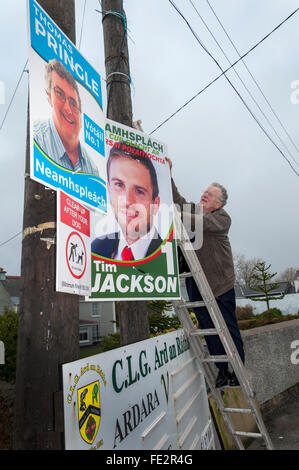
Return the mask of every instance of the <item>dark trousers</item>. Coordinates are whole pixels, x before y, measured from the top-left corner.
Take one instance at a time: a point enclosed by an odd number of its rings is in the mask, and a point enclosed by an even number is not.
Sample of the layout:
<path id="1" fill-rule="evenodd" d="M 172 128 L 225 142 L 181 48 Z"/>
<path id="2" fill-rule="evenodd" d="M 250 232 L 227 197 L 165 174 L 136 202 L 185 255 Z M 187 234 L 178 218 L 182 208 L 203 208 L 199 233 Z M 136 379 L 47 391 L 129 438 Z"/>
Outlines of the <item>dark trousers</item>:
<path id="1" fill-rule="evenodd" d="M 217 303 L 225 321 L 236 347 L 241 359 L 244 364 L 245 358 L 243 343 L 238 324 L 235 311 L 236 305 L 234 288 L 216 298 Z M 226 355 L 224 348 L 218 336 L 214 335 L 206 336 L 205 338 L 210 355 Z M 201 329 L 215 328 L 211 319 L 208 311 L 206 307 L 198 307 L 193 309 L 199 323 Z M 200 301 L 202 298 L 193 279 L 194 278 L 186 278 L 186 284 L 187 290 L 190 301 Z M 228 363 L 215 362 L 215 366 L 220 370 L 228 370 Z"/>

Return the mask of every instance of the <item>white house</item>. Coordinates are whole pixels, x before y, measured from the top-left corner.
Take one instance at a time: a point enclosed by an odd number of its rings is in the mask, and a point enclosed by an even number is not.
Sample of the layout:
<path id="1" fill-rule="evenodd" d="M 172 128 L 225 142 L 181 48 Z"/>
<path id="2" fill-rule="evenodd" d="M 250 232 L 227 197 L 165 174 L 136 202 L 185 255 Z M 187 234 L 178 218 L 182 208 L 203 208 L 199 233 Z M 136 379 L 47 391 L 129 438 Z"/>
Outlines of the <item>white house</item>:
<path id="1" fill-rule="evenodd" d="M 273 289 L 270 293 L 271 295 L 280 296 L 284 293 L 284 297 L 281 299 L 270 300 L 270 308 L 277 308 L 281 310 L 282 314 L 290 314 L 295 315 L 299 313 L 299 289 L 296 290 L 294 282 L 278 282 L 278 289 Z M 253 313 L 254 315 L 262 313 L 267 310 L 266 302 L 253 300 L 264 295 L 260 292 L 258 292 L 243 285 L 235 285 L 236 299 L 236 306 L 242 307 L 249 305 L 253 307 Z"/>

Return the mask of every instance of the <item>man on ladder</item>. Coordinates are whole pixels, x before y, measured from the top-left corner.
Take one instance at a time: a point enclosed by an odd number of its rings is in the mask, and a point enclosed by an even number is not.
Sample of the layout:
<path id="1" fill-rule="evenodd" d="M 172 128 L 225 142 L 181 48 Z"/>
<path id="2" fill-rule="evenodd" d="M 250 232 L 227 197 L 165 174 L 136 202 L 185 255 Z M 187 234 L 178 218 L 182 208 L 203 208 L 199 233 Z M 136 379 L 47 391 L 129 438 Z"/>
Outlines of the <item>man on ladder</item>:
<path id="1" fill-rule="evenodd" d="M 216 299 L 218 305 L 243 363 L 245 362 L 245 357 L 243 343 L 238 324 L 235 311 L 236 306 L 234 284 L 235 279 L 232 252 L 228 236 L 228 232 L 231 224 L 231 218 L 223 208 L 227 200 L 227 192 L 224 187 L 216 183 L 212 183 L 199 199 L 203 209 L 203 244 L 201 248 L 195 251 Z M 218 375 L 216 379 L 215 388 L 240 386 L 238 380 L 234 372 L 229 371 L 227 362 L 216 362 L 215 364 L 218 369 Z M 205 336 L 205 338 L 210 355 L 216 356 L 226 354 L 218 335 Z M 198 307 L 194 310 L 201 329 L 213 328 L 213 323 L 206 307 Z M 202 298 L 192 277 L 186 279 L 186 287 L 190 301 L 200 301 Z M 195 213 L 195 203 L 189 203 L 180 194 L 172 178 L 173 202 L 179 205 L 182 211 L 184 205 L 191 204 L 191 211 Z M 172 161 L 167 159 L 171 171 L 172 167 Z"/>

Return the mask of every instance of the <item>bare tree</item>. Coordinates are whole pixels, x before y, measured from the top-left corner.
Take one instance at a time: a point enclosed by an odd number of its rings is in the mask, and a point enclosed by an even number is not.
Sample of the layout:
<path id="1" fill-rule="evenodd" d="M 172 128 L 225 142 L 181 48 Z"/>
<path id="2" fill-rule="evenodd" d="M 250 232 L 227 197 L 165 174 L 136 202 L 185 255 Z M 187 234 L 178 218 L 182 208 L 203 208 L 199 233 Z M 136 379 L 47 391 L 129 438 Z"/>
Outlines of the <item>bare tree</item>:
<path id="1" fill-rule="evenodd" d="M 285 269 L 285 270 L 278 274 L 276 278 L 275 277 L 276 282 L 281 282 L 285 281 L 290 283 L 294 281 L 296 273 L 298 270 L 298 268 L 290 267 L 289 267 Z"/>
<path id="2" fill-rule="evenodd" d="M 245 255 L 237 253 L 233 255 L 235 271 L 236 283 L 249 287 L 252 283 L 252 278 L 256 265 L 262 261 L 260 258 L 246 259 Z"/>

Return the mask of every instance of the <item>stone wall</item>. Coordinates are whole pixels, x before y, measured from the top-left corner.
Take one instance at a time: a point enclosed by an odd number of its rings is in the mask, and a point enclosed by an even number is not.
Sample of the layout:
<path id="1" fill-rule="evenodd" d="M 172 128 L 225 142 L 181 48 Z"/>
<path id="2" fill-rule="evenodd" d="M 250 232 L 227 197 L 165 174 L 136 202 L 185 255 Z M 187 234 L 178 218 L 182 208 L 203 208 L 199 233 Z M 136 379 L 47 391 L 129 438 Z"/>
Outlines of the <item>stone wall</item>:
<path id="1" fill-rule="evenodd" d="M 252 329 L 242 332 L 244 343 L 246 361 L 245 365 L 253 389 L 256 393 L 258 402 L 262 404 L 267 401 L 284 392 L 299 383 L 299 364 L 292 363 L 291 356 L 296 360 L 296 350 L 298 350 L 297 359 L 299 359 L 299 320 L 292 320 L 273 325 L 269 325 Z M 297 340 L 297 346 L 292 342 Z M 291 348 L 292 343 L 294 347 Z"/>

